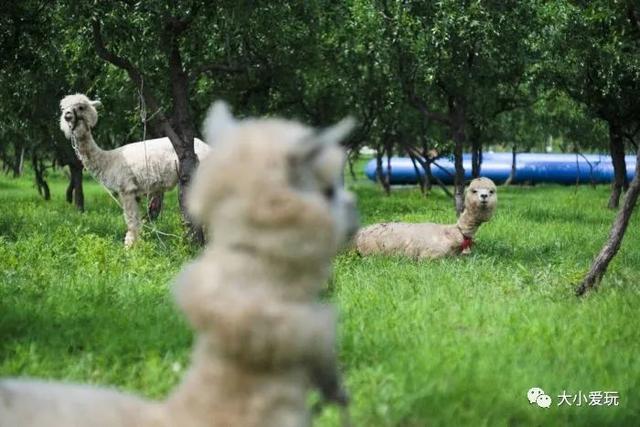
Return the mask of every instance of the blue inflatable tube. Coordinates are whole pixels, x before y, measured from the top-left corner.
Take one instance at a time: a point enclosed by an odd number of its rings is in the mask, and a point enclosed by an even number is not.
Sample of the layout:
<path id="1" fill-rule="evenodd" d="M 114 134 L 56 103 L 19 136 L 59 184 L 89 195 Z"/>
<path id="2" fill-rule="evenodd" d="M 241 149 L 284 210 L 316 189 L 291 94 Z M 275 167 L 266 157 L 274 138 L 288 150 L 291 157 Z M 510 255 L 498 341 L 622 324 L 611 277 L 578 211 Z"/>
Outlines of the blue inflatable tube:
<path id="1" fill-rule="evenodd" d="M 590 183 L 610 183 L 613 179 L 613 167 L 610 156 L 605 154 L 588 154 L 584 155 L 566 154 L 531 153 L 519 153 L 516 157 L 516 173 L 513 183 L 557 183 L 561 184 Z M 498 184 L 503 183 L 507 180 L 511 171 L 512 153 L 484 153 L 480 175 L 491 179 Z M 416 171 L 410 157 L 392 157 L 390 183 L 394 185 L 401 184 L 414 184 L 418 182 Z M 432 163 L 431 170 L 433 175 L 446 184 L 452 184 L 455 170 L 452 158 L 441 158 Z M 628 180 L 634 179 L 636 160 L 635 156 L 625 156 Z M 365 167 L 365 173 L 369 179 L 376 181 L 376 160 L 372 159 Z M 466 154 L 462 156 L 465 170 L 465 180 L 471 180 L 471 156 Z M 387 159 L 384 157 L 382 171 L 385 178 L 387 173 Z M 417 163 L 419 175 L 424 176 L 424 170 Z"/>

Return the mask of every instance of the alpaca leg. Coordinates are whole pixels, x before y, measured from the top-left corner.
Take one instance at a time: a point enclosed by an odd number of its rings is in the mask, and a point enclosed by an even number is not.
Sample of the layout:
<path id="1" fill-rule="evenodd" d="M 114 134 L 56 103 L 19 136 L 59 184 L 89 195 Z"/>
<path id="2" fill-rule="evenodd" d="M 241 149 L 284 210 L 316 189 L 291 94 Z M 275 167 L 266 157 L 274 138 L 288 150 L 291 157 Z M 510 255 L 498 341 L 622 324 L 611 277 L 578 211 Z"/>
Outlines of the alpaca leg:
<path id="1" fill-rule="evenodd" d="M 127 227 L 127 231 L 124 243 L 126 247 L 131 247 L 138 238 L 141 226 L 141 221 L 139 215 L 139 209 L 135 194 L 127 193 L 120 195 L 125 220 Z"/>
<path id="2" fill-rule="evenodd" d="M 159 192 L 151 195 L 148 201 L 148 215 L 150 220 L 152 221 L 158 218 L 161 212 L 163 204 L 164 192 Z"/>

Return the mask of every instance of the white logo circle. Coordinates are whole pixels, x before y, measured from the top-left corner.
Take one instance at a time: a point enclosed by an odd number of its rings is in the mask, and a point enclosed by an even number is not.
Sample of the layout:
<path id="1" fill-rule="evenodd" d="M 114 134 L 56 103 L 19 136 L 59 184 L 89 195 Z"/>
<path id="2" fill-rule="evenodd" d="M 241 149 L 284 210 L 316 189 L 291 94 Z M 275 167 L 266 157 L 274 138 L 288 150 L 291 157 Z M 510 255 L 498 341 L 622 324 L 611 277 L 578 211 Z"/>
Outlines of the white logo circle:
<path id="1" fill-rule="evenodd" d="M 528 400 L 530 404 L 536 403 L 538 397 L 545 394 L 543 390 L 541 388 L 537 387 L 533 387 L 528 390 L 527 395 Z"/>
<path id="2" fill-rule="evenodd" d="M 536 402 L 539 407 L 547 409 L 551 406 L 551 398 L 549 395 L 543 394 L 539 396 L 538 397 L 536 401 Z"/>

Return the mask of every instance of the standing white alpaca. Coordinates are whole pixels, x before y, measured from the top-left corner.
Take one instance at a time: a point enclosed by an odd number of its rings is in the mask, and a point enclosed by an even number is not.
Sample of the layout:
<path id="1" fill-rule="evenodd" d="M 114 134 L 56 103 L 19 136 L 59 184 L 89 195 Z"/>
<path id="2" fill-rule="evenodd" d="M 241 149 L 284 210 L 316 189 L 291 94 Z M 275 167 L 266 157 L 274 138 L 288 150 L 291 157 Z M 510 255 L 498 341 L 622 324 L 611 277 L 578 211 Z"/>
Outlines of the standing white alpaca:
<path id="1" fill-rule="evenodd" d="M 155 402 L 97 387 L 19 380 L 0 381 L 0 427 L 303 427 L 311 424 L 307 398 L 310 389 L 318 388 L 325 400 L 343 405 L 348 402 L 338 372 L 335 335 L 337 318 L 332 307 L 318 301 L 319 295 L 330 274 L 332 257 L 358 226 L 353 196 L 342 189 L 341 181 L 345 153 L 338 143 L 353 126 L 349 119 L 318 133 L 300 123 L 275 119 L 235 121 L 224 105 L 218 104 L 209 115 L 206 134 L 208 142 L 214 135 L 216 147 L 197 170 L 187 201 L 189 211 L 197 221 L 216 233 L 198 259 L 185 268 L 177 279 L 174 294 L 178 303 L 197 332 L 190 368 L 183 381 L 164 402 Z M 235 165 L 242 161 L 247 167 L 240 172 Z"/>
<path id="2" fill-rule="evenodd" d="M 101 106 L 100 101 L 93 101 L 81 93 L 64 97 L 60 103 L 61 112 L 60 121 L 60 128 L 71 141 L 78 156 L 89 172 L 109 190 L 117 193 L 121 202 L 127 229 L 124 243 L 128 248 L 139 238 L 141 223 L 138 201 L 143 195 L 157 199 L 166 191 L 173 189 L 178 181 L 178 158 L 168 137 L 131 143 L 112 150 L 103 150 L 96 143 L 92 135 L 92 128 L 96 125 L 98 116 L 95 108 Z M 210 148 L 199 139 L 194 139 L 194 151 L 201 161 L 207 154 Z"/>
<path id="3" fill-rule="evenodd" d="M 446 225 L 427 223 L 381 223 L 362 228 L 357 234 L 354 240 L 356 251 L 362 255 L 380 254 L 393 255 L 402 255 L 413 258 L 438 258 L 457 255 L 461 253 L 469 253 L 475 235 L 481 224 L 490 220 L 496 208 L 497 202 L 496 186 L 489 178 L 477 178 L 471 182 L 465 193 L 465 209 L 456 224 Z"/>

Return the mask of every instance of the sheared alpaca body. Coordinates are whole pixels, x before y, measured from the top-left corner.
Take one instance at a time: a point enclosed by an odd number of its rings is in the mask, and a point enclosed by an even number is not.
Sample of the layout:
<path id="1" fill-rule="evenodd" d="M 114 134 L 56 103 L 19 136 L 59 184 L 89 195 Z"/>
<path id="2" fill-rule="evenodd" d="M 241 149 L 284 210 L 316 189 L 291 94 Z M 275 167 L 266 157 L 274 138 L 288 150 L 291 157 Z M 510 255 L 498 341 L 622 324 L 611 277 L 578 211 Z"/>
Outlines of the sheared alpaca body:
<path id="1" fill-rule="evenodd" d="M 98 101 L 92 101 L 82 94 L 65 96 L 60 103 L 61 110 L 60 127 L 67 138 L 71 140 L 78 156 L 88 171 L 108 189 L 118 194 L 124 213 L 127 230 L 125 245 L 130 247 L 139 237 L 141 225 L 138 202 L 141 197 L 161 197 L 164 192 L 173 189 L 178 181 L 178 159 L 169 139 L 165 137 L 127 144 L 112 150 L 102 150 L 93 139 L 92 128 L 97 124 L 97 112 L 95 107 L 101 105 Z M 209 147 L 199 139 L 194 139 L 194 150 L 199 159 L 203 159 L 208 153 Z"/>
<path id="2" fill-rule="evenodd" d="M 88 141 L 77 141 L 79 156 L 91 174 L 95 177 L 111 191 L 119 192 L 134 192 L 140 196 L 161 193 L 172 189 L 178 184 L 178 158 L 169 139 L 165 137 L 132 143 L 110 150 L 98 150 Z M 196 138 L 194 142 L 194 149 L 197 156 L 201 159 L 208 155 L 209 148 L 204 142 Z M 96 167 L 97 164 L 105 166 Z"/>
<path id="3" fill-rule="evenodd" d="M 300 124 L 276 119 L 235 121 L 224 106 L 217 104 L 206 123 L 207 140 L 216 136 L 216 149 L 199 167 L 187 197 L 187 205 L 194 219 L 216 233 L 198 259 L 186 267 L 176 280 L 174 297 L 197 333 L 190 367 L 182 383 L 162 402 L 153 402 L 133 396 L 85 386 L 71 386 L 15 380 L 0 382 L 0 427 L 61 427 L 89 425 L 93 427 L 205 427 L 300 427 L 310 425 L 310 415 L 306 403 L 309 390 L 317 387 L 327 401 L 346 404 L 346 396 L 341 384 L 336 355 L 336 314 L 333 308 L 318 301 L 318 295 L 330 274 L 331 260 L 341 245 L 348 240 L 358 225 L 353 197 L 342 189 L 340 182 L 344 154 L 338 143 L 351 128 L 350 122 L 343 122 L 318 134 Z M 247 167 L 240 172 L 234 167 L 240 159 Z"/>
<path id="4" fill-rule="evenodd" d="M 382 254 L 389 255 L 401 255 L 413 258 L 424 259 L 432 259 L 456 255 L 469 252 L 474 237 L 481 224 L 490 220 L 495 210 L 497 203 L 496 185 L 488 178 L 479 178 L 472 181 L 466 191 L 465 198 L 465 209 L 456 224 L 445 225 L 429 223 L 381 223 L 362 228 L 355 237 L 354 244 L 357 251 L 362 255 Z"/>

